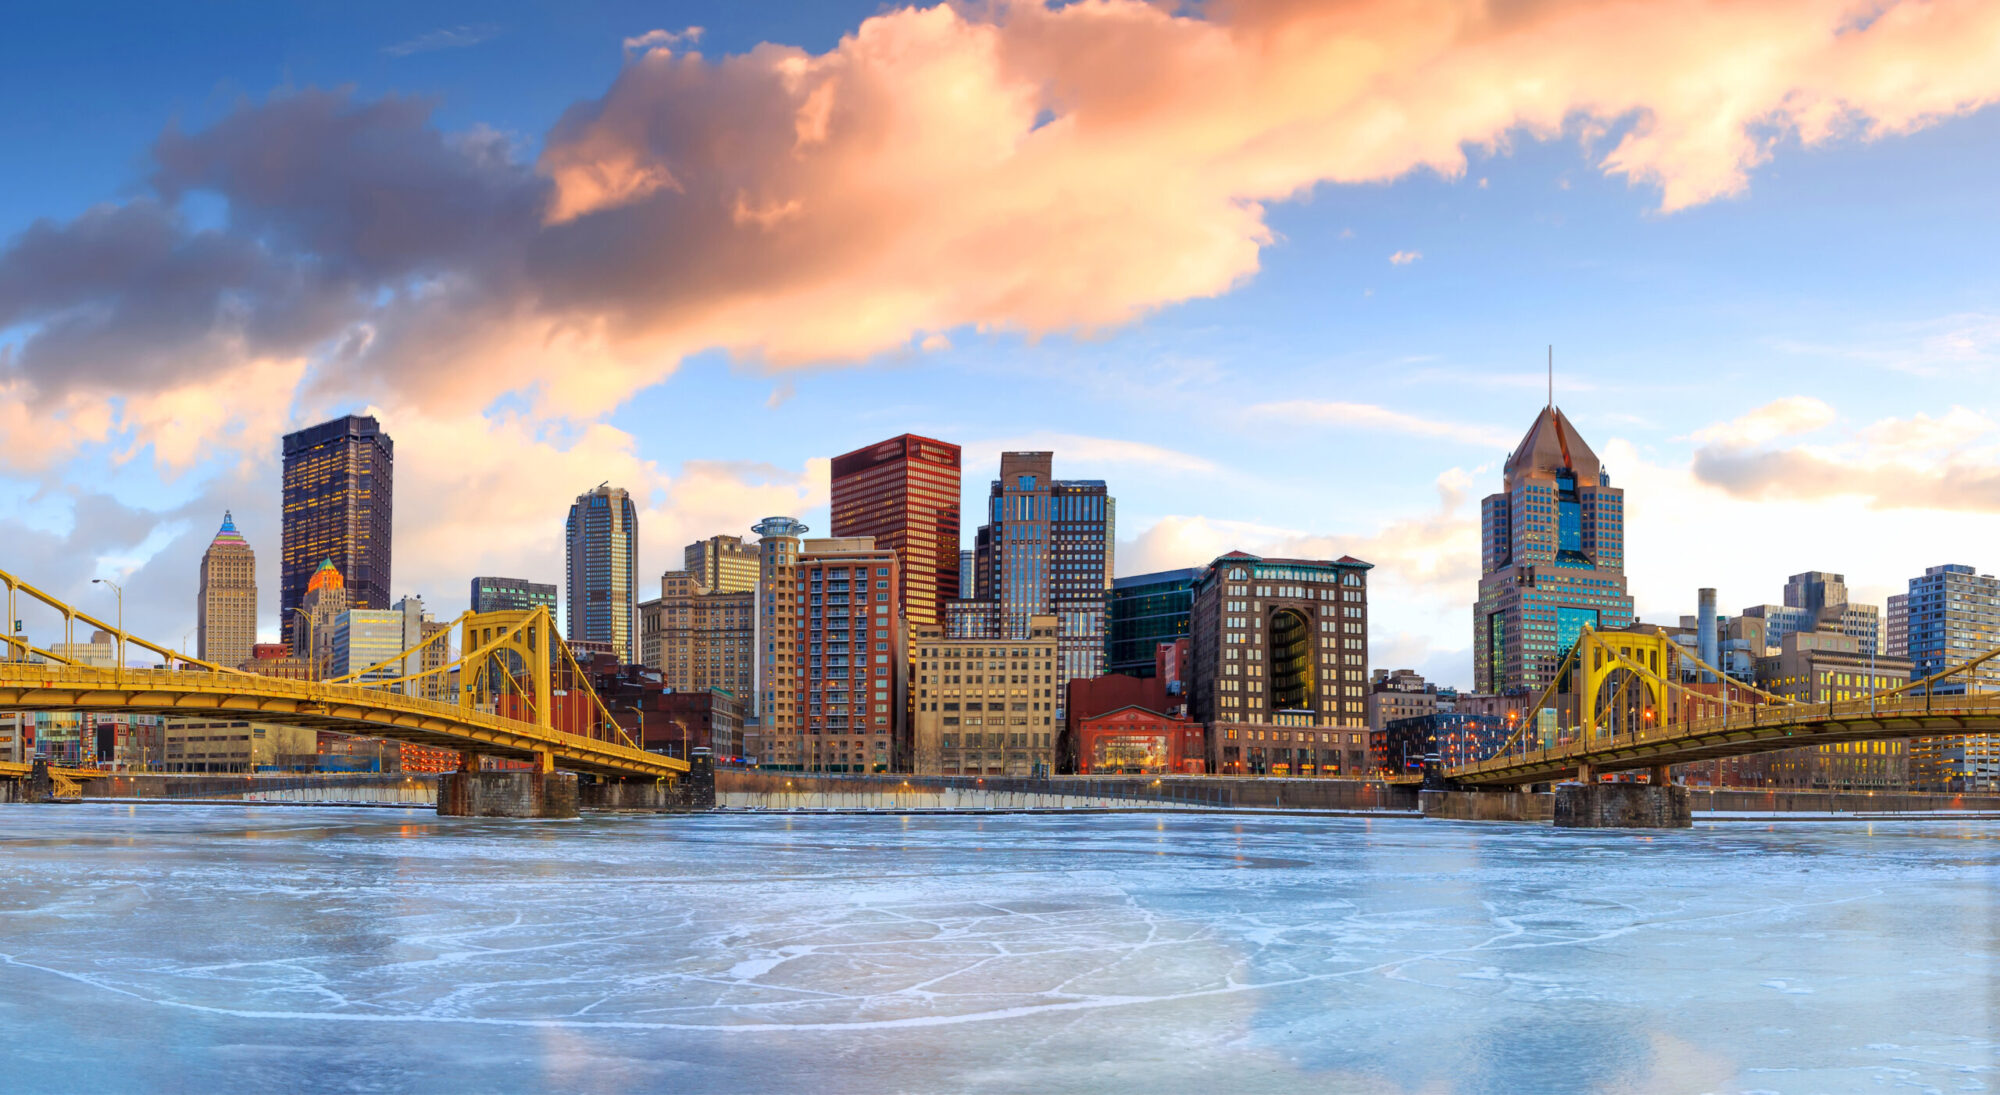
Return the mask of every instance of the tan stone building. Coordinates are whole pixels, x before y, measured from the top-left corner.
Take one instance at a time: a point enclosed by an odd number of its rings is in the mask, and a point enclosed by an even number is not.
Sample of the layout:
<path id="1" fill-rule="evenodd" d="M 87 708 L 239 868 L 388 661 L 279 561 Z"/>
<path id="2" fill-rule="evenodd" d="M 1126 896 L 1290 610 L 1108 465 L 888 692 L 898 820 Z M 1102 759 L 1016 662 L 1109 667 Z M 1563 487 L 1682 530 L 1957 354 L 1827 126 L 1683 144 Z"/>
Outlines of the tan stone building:
<path id="1" fill-rule="evenodd" d="M 721 690 L 738 697 L 748 697 L 753 687 L 753 648 L 756 594 L 751 591 L 722 592 L 714 590 L 687 571 L 669 571 L 661 576 L 661 597 L 640 604 L 642 664 L 661 673 L 664 684 L 677 691 Z"/>
<path id="2" fill-rule="evenodd" d="M 257 594 L 254 551 L 234 526 L 231 512 L 225 511 L 224 521 L 201 561 L 196 657 L 232 668 L 248 658 L 257 638 Z"/>
<path id="3" fill-rule="evenodd" d="M 798 767 L 803 759 L 799 751 L 802 708 L 797 691 L 801 658 L 798 625 L 806 594 L 796 589 L 802 540 L 809 527 L 794 518 L 774 515 L 761 521 L 752 529 L 759 534 L 759 577 L 753 645 L 754 673 L 754 710 L 759 723 L 760 759 L 764 764 Z"/>
<path id="4" fill-rule="evenodd" d="M 309 770 L 317 764 L 318 737 L 314 729 L 226 719 L 198 720 L 172 719 L 165 722 L 165 770 L 171 772 L 222 773 L 251 772 L 264 768 Z"/>
<path id="5" fill-rule="evenodd" d="M 1054 773 L 1056 746 L 1056 695 L 1059 688 L 1057 618 L 1048 614 L 1029 617 L 1026 638 L 1009 640 L 980 638 L 948 639 L 939 627 L 918 628 L 912 632 L 913 676 L 912 770 L 917 774 L 1029 776 Z"/>
<path id="6" fill-rule="evenodd" d="M 755 545 L 746 544 L 741 537 L 730 535 L 717 535 L 689 545 L 684 549 L 684 571 L 711 593 L 748 593 L 757 590 L 760 569 L 759 550 Z"/>

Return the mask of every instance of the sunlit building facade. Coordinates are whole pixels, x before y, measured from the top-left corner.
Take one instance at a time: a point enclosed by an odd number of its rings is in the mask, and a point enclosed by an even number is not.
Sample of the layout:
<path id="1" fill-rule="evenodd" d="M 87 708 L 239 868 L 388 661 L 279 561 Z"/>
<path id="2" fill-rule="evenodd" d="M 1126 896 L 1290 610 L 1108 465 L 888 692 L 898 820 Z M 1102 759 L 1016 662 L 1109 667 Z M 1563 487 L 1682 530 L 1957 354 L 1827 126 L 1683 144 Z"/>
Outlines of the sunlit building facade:
<path id="1" fill-rule="evenodd" d="M 233 524 L 233 515 L 226 510 L 222 525 L 203 556 L 200 568 L 196 654 L 198 658 L 232 668 L 248 658 L 257 638 L 257 595 L 254 551 Z"/>
<path id="2" fill-rule="evenodd" d="M 876 545 L 896 552 L 904 578 L 903 613 L 914 627 L 940 624 L 943 602 L 960 598 L 961 452 L 959 446 L 909 433 L 835 457 L 831 466 L 831 533 L 834 538 L 872 537 Z"/>
<path id="3" fill-rule="evenodd" d="M 937 627 L 912 628 L 913 679 L 912 770 L 925 775 L 1001 775 L 1027 777 L 1053 773 L 1056 747 L 1056 620 L 1050 615 L 1030 617 L 1026 635 L 1017 639 L 950 639 Z"/>

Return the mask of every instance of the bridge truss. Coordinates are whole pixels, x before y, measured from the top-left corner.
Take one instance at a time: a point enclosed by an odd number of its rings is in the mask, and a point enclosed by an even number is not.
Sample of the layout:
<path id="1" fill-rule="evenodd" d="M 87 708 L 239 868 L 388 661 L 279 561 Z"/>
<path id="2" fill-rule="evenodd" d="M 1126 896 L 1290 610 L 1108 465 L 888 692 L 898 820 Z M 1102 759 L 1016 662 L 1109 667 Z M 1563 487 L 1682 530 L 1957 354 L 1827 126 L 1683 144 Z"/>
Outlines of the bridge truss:
<path id="1" fill-rule="evenodd" d="M 1971 671 L 2000 654 L 2000 648 L 1932 675 L 1857 698 L 1811 702 L 1772 693 L 1729 677 L 1655 628 L 1605 632 L 1585 629 L 1553 678 L 1498 749 L 1484 760 L 1444 769 L 1444 778 L 1465 786 L 1505 786 L 1538 783 L 1611 771 L 1647 769 L 1661 782 L 1671 766 L 1790 749 L 1843 743 L 2000 733 L 2000 694 L 1949 688 L 1954 679 L 1970 680 Z M 1715 677 L 1715 695 L 1679 679 L 1683 660 Z M 1538 713 L 1554 710 L 1556 727 L 1550 730 Z"/>
<path id="2" fill-rule="evenodd" d="M 461 656 L 446 661 L 452 627 L 442 628 L 417 645 L 371 666 L 330 680 L 293 680 L 261 675 L 201 660 L 125 632 L 2 570 L 9 621 L 19 621 L 22 607 L 37 604 L 62 616 L 65 643 L 74 644 L 78 622 L 113 635 L 118 649 L 114 667 L 91 666 L 41 647 L 8 629 L 0 655 L 0 710 L 106 712 L 201 718 L 225 717 L 373 737 L 457 750 L 465 766 L 475 768 L 482 756 L 528 761 L 542 771 L 572 770 L 615 779 L 674 780 L 689 771 L 687 761 L 646 751 L 619 726 L 564 643 L 546 607 L 520 612 L 464 613 L 456 620 Z M 132 669 L 123 665 L 127 645 L 161 657 L 159 669 Z"/>

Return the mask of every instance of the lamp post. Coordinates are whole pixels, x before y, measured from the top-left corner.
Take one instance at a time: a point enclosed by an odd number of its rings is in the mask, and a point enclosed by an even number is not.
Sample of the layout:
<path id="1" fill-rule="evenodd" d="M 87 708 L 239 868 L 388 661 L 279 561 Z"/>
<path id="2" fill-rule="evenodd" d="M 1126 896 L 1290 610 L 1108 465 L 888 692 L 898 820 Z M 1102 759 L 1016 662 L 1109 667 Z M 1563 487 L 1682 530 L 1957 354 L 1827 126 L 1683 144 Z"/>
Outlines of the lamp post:
<path id="1" fill-rule="evenodd" d="M 122 674 L 124 666 L 124 644 L 125 634 L 122 623 L 122 587 L 117 583 L 107 579 L 93 578 L 92 583 L 108 585 L 115 592 L 117 607 L 117 638 L 115 648 L 114 678 L 118 687 L 122 688 Z"/>
<path id="2" fill-rule="evenodd" d="M 641 749 L 645 749 L 644 724 L 644 711 L 636 705 L 627 704 L 627 709 L 635 713 L 638 717 L 637 729 L 638 733 L 638 744 Z"/>

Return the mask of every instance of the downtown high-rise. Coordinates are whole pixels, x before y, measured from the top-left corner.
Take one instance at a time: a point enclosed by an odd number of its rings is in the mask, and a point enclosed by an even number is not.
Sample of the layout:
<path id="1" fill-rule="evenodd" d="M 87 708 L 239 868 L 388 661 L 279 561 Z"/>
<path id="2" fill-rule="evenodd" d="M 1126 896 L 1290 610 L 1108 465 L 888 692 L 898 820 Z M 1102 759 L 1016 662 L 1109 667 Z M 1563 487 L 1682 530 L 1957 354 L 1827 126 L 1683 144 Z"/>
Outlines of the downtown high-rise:
<path id="1" fill-rule="evenodd" d="M 393 442 L 374 417 L 347 415 L 285 436 L 282 441 L 283 460 L 280 577 L 281 628 L 284 641 L 291 645 L 308 585 L 324 563 L 330 562 L 342 576 L 351 607 L 381 609 L 390 605 L 393 497 Z"/>
<path id="2" fill-rule="evenodd" d="M 1058 629 L 1058 696 L 1067 681 L 1104 673 L 1107 599 L 1114 567 L 1116 505 L 1103 480 L 1057 480 L 1052 474 L 1052 452 L 1002 452 L 999 477 L 991 483 L 983 524 L 975 537 L 975 604 L 958 605 L 955 619 L 946 619 L 946 632 L 953 637 L 1025 638 L 1034 616 L 1054 616 Z"/>
<path id="3" fill-rule="evenodd" d="M 834 538 L 872 537 L 876 545 L 896 552 L 903 577 L 901 610 L 912 626 L 934 626 L 942 620 L 944 602 L 960 598 L 961 450 L 955 445 L 909 433 L 833 458 L 831 470 L 831 533 Z"/>
<path id="4" fill-rule="evenodd" d="M 566 638 L 571 641 L 606 645 L 625 664 L 639 661 L 639 628 L 637 586 L 638 535 L 636 509 L 626 489 L 602 484 L 576 497 L 565 524 L 566 608 Z"/>
<path id="5" fill-rule="evenodd" d="M 257 619 L 255 553 L 233 523 L 233 516 L 226 510 L 220 529 L 204 553 L 200 568 L 196 657 L 233 669 L 249 659 L 256 640 Z"/>
<path id="6" fill-rule="evenodd" d="M 1538 691 L 1553 681 L 1564 658 L 1585 628 L 1601 631 L 1630 626 L 1634 617 L 1624 569 L 1624 495 L 1563 413 L 1552 405 L 1545 407 L 1504 466 L 1503 490 L 1484 499 L 1481 509 L 1482 576 L 1474 612 L 1473 643 L 1475 687 L 1480 692 Z"/>

